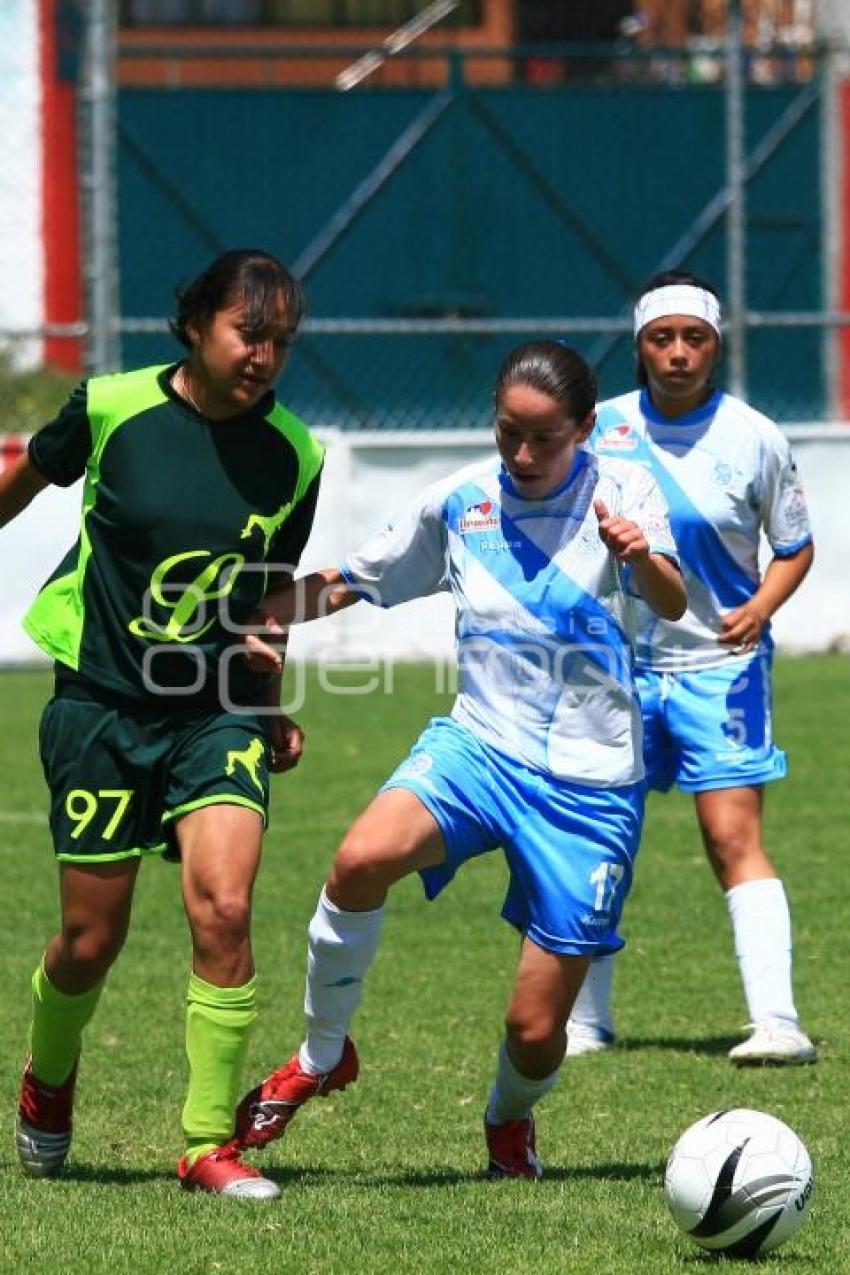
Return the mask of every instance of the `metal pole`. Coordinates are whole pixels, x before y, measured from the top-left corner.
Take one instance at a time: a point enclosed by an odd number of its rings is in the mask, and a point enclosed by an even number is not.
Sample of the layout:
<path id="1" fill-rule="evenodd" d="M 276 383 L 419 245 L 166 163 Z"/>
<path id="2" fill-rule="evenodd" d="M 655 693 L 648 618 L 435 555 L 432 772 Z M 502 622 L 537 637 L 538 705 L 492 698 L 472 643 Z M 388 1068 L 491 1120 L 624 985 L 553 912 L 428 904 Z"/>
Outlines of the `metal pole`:
<path id="1" fill-rule="evenodd" d="M 114 108 L 115 4 L 110 0 L 88 0 L 86 11 L 85 56 L 83 87 L 80 95 L 81 107 L 82 171 L 85 275 L 89 329 L 86 360 L 90 372 L 101 373 L 117 367 L 119 355 L 116 320 L 118 288 L 115 246 L 114 141 L 115 133 Z"/>
<path id="2" fill-rule="evenodd" d="M 727 326 L 726 341 L 730 388 L 733 394 L 745 397 L 747 380 L 746 369 L 746 185 L 745 162 L 745 81 L 743 24 L 741 0 L 728 0 L 728 24 L 726 46 L 726 153 L 727 183 L 730 194 L 726 220 L 727 226 Z"/>
<path id="3" fill-rule="evenodd" d="M 841 252 L 841 195 L 844 179 L 844 160 L 838 115 L 839 81 L 835 51 L 830 43 L 826 51 L 822 72 L 821 117 L 821 160 L 822 274 L 822 307 L 833 312 L 840 308 Z M 841 353 L 845 340 L 844 334 L 836 328 L 825 327 L 823 333 L 823 361 L 826 385 L 824 408 L 829 420 L 840 420 L 843 414 L 841 370 Z"/>

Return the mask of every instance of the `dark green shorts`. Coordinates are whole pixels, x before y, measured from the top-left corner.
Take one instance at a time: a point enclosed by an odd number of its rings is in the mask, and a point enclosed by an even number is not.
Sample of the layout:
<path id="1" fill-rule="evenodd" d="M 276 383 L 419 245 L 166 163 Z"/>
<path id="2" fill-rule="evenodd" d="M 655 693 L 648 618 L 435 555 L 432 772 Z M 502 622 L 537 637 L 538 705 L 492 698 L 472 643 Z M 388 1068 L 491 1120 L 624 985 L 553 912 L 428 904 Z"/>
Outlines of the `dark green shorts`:
<path id="1" fill-rule="evenodd" d="M 73 862 L 106 862 L 155 853 L 175 854 L 174 820 L 191 811 L 212 804 L 237 804 L 257 811 L 268 822 L 269 746 L 261 719 L 251 714 L 231 714 L 218 709 L 176 709 L 105 698 L 81 683 L 57 683 L 55 696 L 45 706 L 40 725 L 40 756 L 51 795 L 50 823 L 57 859 Z"/>

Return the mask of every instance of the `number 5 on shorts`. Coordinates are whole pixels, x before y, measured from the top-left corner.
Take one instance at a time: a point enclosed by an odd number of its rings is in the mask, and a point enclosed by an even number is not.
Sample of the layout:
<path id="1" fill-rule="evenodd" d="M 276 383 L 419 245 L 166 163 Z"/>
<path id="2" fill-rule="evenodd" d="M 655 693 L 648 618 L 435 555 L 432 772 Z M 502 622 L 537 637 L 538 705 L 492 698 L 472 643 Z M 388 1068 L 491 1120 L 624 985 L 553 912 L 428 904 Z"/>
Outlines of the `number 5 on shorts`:
<path id="1" fill-rule="evenodd" d="M 70 820 L 76 825 L 71 833 L 73 839 L 79 839 L 98 812 L 101 801 L 114 801 L 115 805 L 102 832 L 102 839 L 108 841 L 112 839 L 127 810 L 132 797 L 132 790 L 99 790 L 96 794 L 87 790 L 75 789 L 68 792 L 65 803 L 65 810 Z"/>

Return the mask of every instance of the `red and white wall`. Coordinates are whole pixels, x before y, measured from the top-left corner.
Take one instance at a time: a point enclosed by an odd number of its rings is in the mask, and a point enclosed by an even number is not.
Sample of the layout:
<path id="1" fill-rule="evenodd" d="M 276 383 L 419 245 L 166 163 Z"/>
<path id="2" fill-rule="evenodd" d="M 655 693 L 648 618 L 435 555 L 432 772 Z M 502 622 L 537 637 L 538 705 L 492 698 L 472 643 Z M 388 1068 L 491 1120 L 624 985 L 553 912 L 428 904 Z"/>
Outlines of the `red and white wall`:
<path id="1" fill-rule="evenodd" d="M 67 74 L 69 49 L 62 43 L 73 37 L 66 0 L 4 0 L 0 5 L 0 136 L 3 140 L 3 161 L 0 172 L 0 331 L 37 331 L 48 324 L 66 324 L 82 319 L 82 298 L 75 88 Z M 17 358 L 26 364 L 45 363 L 71 370 L 81 367 L 80 340 L 55 337 L 32 338 L 15 346 Z"/>

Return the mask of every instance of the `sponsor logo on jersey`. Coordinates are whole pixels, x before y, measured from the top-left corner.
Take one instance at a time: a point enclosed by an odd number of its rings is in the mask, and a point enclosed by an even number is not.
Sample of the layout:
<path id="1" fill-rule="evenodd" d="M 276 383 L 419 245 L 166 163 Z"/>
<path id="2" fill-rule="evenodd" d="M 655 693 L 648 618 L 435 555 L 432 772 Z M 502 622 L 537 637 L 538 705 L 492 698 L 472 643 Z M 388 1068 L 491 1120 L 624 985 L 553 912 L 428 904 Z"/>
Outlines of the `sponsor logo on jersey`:
<path id="1" fill-rule="evenodd" d="M 608 430 L 602 437 L 600 446 L 606 450 L 623 451 L 634 451 L 638 445 L 638 438 L 629 424 L 624 422 Z"/>
<path id="2" fill-rule="evenodd" d="M 460 533 L 477 532 L 482 532 L 496 529 L 500 526 L 495 504 L 490 500 L 486 500 L 477 504 L 467 507 L 460 520 Z"/>
<path id="3" fill-rule="evenodd" d="M 808 523 L 808 512 L 804 496 L 801 488 L 796 488 L 785 495 L 783 503 L 783 513 L 790 526 L 796 529 L 802 529 Z"/>
<path id="4" fill-rule="evenodd" d="M 128 629 L 135 636 L 146 640 L 191 643 L 201 638 L 218 620 L 218 609 L 208 618 L 211 609 L 208 604 L 219 601 L 230 594 L 245 563 L 245 556 L 237 553 L 225 553 L 215 557 L 206 549 L 175 554 L 159 563 L 152 574 L 149 586 L 145 592 L 143 613 L 129 622 Z M 194 578 L 190 578 L 192 571 L 196 571 Z"/>
<path id="5" fill-rule="evenodd" d="M 483 537 L 479 546 L 482 552 L 507 552 L 512 550 L 521 548 L 521 541 L 517 540 L 508 540 L 501 538 Z"/>

